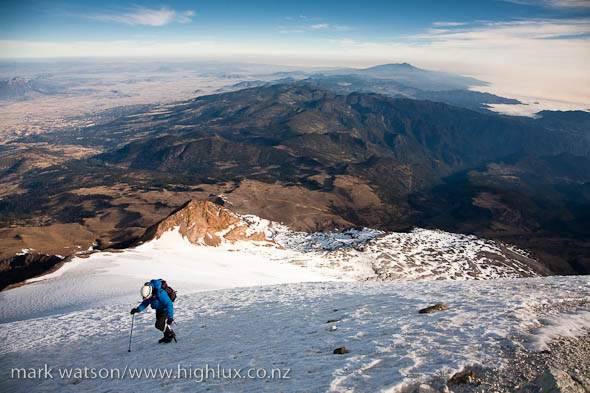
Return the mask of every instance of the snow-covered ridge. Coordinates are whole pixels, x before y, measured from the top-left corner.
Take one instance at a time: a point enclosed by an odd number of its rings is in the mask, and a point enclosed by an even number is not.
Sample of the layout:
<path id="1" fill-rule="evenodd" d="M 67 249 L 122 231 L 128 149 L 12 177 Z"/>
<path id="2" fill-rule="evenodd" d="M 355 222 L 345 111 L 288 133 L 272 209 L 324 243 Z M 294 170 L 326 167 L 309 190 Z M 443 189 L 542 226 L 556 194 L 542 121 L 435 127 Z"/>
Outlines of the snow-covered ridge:
<path id="1" fill-rule="evenodd" d="M 264 232 L 267 239 L 272 240 L 276 245 L 292 252 L 291 258 L 295 263 L 317 269 L 326 269 L 335 271 L 337 276 L 350 279 L 391 280 L 471 279 L 484 279 L 539 276 L 541 265 L 524 251 L 512 246 L 470 235 L 456 234 L 443 231 L 417 228 L 408 233 L 385 232 L 367 228 L 361 230 L 353 229 L 342 232 L 318 232 L 314 233 L 296 232 L 281 224 L 250 215 L 237 215 L 246 227 L 253 232 Z M 272 253 L 265 249 L 252 252 L 267 253 L 272 260 Z"/>
<path id="2" fill-rule="evenodd" d="M 114 300 L 118 302 L 134 302 L 137 296 L 137 285 L 148 278 L 161 277 L 174 284 L 174 288 L 185 294 L 201 291 L 259 285 L 319 281 L 459 280 L 527 277 L 537 275 L 532 267 L 534 262 L 522 252 L 491 241 L 463 235 L 431 230 L 417 229 L 409 233 L 389 233 L 368 229 L 329 233 L 308 233 L 291 231 L 286 226 L 256 217 L 235 215 L 235 221 L 230 225 L 240 227 L 245 239 L 249 238 L 248 231 L 262 235 L 263 241 L 244 240 L 230 240 L 222 236 L 217 246 L 195 244 L 182 234 L 179 226 L 172 226 L 155 238 L 136 247 L 117 252 L 98 252 L 76 257 L 53 273 L 29 280 L 28 285 L 3 293 L 5 300 L 13 306 L 0 310 L 0 322 L 80 309 L 92 305 L 107 304 Z M 83 297 L 68 295 L 80 291 L 84 293 Z M 189 229 L 192 222 L 186 221 L 180 221 Z M 24 301 L 31 303 L 24 307 L 16 306 Z M 196 232 L 198 240 L 204 231 Z"/>
<path id="3" fill-rule="evenodd" d="M 144 243 L 159 242 L 164 235 L 173 231 L 197 246 L 214 246 L 234 254 L 228 259 L 235 259 L 236 251 L 242 255 L 254 255 L 265 260 L 298 265 L 334 279 L 357 280 L 383 280 L 484 279 L 537 276 L 543 273 L 542 266 L 525 252 L 514 247 L 472 236 L 417 228 L 409 233 L 389 233 L 372 229 L 351 229 L 341 232 L 322 232 L 310 233 L 293 231 L 285 225 L 252 215 L 242 215 L 208 201 L 189 201 L 181 208 L 147 230 L 142 239 Z"/>

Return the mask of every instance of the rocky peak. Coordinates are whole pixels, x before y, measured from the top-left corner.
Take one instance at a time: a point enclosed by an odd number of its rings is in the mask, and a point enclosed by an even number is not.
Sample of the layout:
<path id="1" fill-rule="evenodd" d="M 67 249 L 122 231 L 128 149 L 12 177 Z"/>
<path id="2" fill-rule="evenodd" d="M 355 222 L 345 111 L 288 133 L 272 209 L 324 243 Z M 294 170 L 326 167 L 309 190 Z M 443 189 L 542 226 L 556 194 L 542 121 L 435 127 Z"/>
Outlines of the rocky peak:
<path id="1" fill-rule="evenodd" d="M 148 241 L 159 237 L 164 233 L 175 228 L 193 244 L 201 245 L 218 246 L 224 241 L 234 242 L 239 240 L 258 241 L 269 241 L 264 232 L 254 230 L 236 214 L 220 205 L 204 200 L 191 200 L 163 220 L 147 229 L 141 241 Z"/>

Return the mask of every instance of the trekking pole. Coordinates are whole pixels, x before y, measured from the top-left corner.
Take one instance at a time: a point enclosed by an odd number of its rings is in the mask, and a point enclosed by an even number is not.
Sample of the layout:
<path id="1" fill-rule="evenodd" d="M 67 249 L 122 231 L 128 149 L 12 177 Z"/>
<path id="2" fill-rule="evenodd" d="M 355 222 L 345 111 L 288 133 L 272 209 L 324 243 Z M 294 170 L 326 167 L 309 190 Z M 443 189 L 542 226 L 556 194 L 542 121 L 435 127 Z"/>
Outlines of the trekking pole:
<path id="1" fill-rule="evenodd" d="M 134 318 L 135 314 L 133 314 L 132 317 L 132 321 L 130 333 L 129 342 L 129 347 L 128 352 L 131 352 L 131 343 L 133 327 L 134 322 Z"/>

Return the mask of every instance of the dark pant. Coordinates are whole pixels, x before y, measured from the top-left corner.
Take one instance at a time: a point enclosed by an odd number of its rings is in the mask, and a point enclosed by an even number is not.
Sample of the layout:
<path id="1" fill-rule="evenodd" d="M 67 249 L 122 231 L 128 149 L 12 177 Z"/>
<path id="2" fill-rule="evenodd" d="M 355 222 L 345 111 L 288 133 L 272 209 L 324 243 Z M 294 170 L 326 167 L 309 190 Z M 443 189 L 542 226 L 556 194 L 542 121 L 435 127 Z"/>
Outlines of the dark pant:
<path id="1" fill-rule="evenodd" d="M 163 310 L 156 310 L 156 318 L 155 327 L 165 333 L 164 330 L 166 328 L 166 324 L 168 316 L 167 312 Z"/>

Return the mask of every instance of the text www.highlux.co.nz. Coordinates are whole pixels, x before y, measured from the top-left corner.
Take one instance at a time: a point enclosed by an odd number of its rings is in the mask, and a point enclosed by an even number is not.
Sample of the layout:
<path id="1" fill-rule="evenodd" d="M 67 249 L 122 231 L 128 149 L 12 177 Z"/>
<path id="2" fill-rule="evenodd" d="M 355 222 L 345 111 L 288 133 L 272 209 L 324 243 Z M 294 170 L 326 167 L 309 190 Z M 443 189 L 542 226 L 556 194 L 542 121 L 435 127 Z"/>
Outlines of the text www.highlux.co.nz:
<path id="1" fill-rule="evenodd" d="M 46 364 L 38 368 L 11 368 L 11 379 L 52 379 L 56 378 L 65 379 L 190 379 L 200 382 L 207 380 L 222 379 L 290 379 L 291 368 L 243 368 L 223 367 L 219 364 L 212 366 L 206 364 L 201 367 L 194 367 L 190 365 L 183 365 L 179 363 L 176 367 L 137 368 L 126 365 L 121 368 L 71 367 L 73 368 L 50 367 Z"/>

